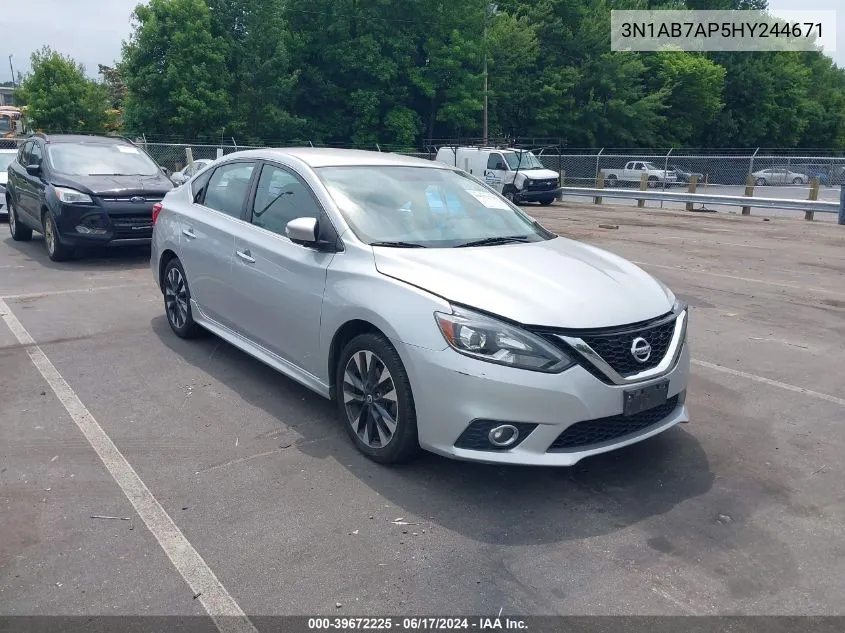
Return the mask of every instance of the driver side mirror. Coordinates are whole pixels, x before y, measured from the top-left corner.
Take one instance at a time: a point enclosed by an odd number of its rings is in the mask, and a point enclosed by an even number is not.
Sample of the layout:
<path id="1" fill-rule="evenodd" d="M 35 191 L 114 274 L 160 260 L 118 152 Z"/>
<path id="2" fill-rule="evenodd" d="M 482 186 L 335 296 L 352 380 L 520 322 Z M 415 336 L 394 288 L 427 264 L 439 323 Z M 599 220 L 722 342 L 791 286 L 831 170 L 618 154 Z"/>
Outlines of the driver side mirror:
<path id="1" fill-rule="evenodd" d="M 287 223 L 285 229 L 285 233 L 288 238 L 295 243 L 305 246 L 312 247 L 319 251 L 328 252 L 337 252 L 342 249 L 336 241 L 336 236 L 333 231 L 327 231 L 334 239 L 321 239 L 319 222 L 316 218 L 310 217 L 301 217 L 292 220 Z"/>
<path id="2" fill-rule="evenodd" d="M 37 164 L 28 164 L 26 168 L 27 173 L 32 176 L 40 176 L 42 172 L 41 165 Z"/>
<path id="3" fill-rule="evenodd" d="M 318 224 L 316 218 L 305 217 L 301 217 L 290 221 L 286 224 L 285 232 L 288 238 L 295 242 L 305 245 L 314 245 L 317 241 L 317 236 Z"/>

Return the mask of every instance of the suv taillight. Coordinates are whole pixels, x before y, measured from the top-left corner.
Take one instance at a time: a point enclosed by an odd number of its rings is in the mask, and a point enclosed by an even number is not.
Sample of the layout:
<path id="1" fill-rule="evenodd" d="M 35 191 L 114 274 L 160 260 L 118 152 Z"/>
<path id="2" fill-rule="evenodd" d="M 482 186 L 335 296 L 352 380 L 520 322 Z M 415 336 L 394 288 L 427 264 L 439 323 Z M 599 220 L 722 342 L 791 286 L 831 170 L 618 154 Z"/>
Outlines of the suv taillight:
<path id="1" fill-rule="evenodd" d="M 163 207 L 162 203 L 155 203 L 152 208 L 152 224 L 155 225 L 157 219 Z"/>

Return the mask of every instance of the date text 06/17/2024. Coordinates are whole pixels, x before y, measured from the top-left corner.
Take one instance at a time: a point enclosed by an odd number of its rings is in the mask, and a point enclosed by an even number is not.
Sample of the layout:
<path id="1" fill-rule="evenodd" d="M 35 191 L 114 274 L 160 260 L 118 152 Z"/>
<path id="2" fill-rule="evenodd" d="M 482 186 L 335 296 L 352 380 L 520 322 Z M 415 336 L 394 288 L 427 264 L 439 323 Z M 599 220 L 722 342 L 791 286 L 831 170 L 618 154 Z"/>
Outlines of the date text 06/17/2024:
<path id="1" fill-rule="evenodd" d="M 403 617 L 399 618 L 389 617 L 316 617 L 308 619 L 308 629 L 317 631 L 321 630 L 344 631 L 390 630 L 397 631 L 422 631 L 429 630 L 434 631 L 457 630 L 495 631 L 504 630 L 527 630 L 527 625 L 524 619 L 520 618 L 496 616 L 481 616 L 479 617 Z"/>

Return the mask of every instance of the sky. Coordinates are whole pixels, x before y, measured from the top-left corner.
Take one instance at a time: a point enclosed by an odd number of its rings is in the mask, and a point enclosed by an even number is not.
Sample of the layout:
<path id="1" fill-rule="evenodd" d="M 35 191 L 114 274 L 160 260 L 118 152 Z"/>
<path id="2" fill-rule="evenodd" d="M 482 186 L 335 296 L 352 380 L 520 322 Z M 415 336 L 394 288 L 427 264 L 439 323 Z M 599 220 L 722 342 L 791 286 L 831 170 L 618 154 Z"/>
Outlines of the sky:
<path id="1" fill-rule="evenodd" d="M 30 53 L 46 44 L 83 64 L 89 77 L 97 77 L 98 64 L 112 65 L 120 57 L 122 41 L 131 33 L 130 14 L 140 0 L 0 0 L 0 82 L 12 79 L 7 57 L 11 54 L 15 72 L 28 72 Z M 839 9 L 837 17 L 837 51 L 829 53 L 841 67 L 845 67 L 845 3 L 841 0 L 769 0 L 769 8 L 784 10 L 830 10 Z"/>

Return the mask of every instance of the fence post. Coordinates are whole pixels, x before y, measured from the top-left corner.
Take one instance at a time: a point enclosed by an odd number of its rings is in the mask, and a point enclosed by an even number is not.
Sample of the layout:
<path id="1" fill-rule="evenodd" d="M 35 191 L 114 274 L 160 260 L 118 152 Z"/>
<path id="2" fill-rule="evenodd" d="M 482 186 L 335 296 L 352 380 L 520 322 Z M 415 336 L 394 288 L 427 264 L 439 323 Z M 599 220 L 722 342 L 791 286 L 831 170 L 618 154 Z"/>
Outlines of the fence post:
<path id="1" fill-rule="evenodd" d="M 688 193 L 692 194 L 696 193 L 697 185 L 697 176 L 693 175 L 689 179 Z M 686 211 L 694 211 L 694 202 L 686 202 Z"/>
<path id="2" fill-rule="evenodd" d="M 596 189 L 604 189 L 604 173 L 599 172 L 596 178 Z M 594 199 L 594 204 L 602 204 L 602 197 L 597 195 Z"/>
<path id="3" fill-rule="evenodd" d="M 845 225 L 845 185 L 840 185 L 840 205 L 838 217 L 838 225 Z"/>
<path id="4" fill-rule="evenodd" d="M 565 170 L 561 169 L 559 173 L 560 175 L 560 185 L 561 187 L 565 186 L 565 174 L 566 174 Z"/>
<path id="5" fill-rule="evenodd" d="M 186 158 L 186 166 L 189 166 L 193 164 L 194 160 L 193 156 L 192 149 L 191 147 L 187 147 L 185 148 Z"/>
<path id="6" fill-rule="evenodd" d="M 748 197 L 753 197 L 754 193 L 754 186 L 755 184 L 754 177 L 749 173 L 746 180 L 746 184 L 744 196 Z M 741 215 L 750 215 L 751 209 L 749 206 L 743 206 L 741 210 Z"/>
<path id="7" fill-rule="evenodd" d="M 749 176 L 753 173 L 754 169 L 754 160 L 760 148 L 759 147 L 755 149 L 755 151 L 750 158 L 750 161 L 748 174 Z"/>
<path id="8" fill-rule="evenodd" d="M 604 148 L 602 148 L 599 152 L 596 157 L 596 176 L 597 180 L 600 174 L 600 158 L 604 150 Z"/>
<path id="9" fill-rule="evenodd" d="M 640 191 L 646 191 L 648 183 L 648 177 L 646 172 L 642 172 L 640 180 Z M 637 199 L 637 205 L 639 208 L 643 208 L 645 204 L 645 199 Z"/>
<path id="10" fill-rule="evenodd" d="M 818 200 L 819 189 L 820 185 L 820 181 L 818 177 L 813 177 L 810 182 L 810 188 L 808 198 L 808 200 L 813 201 Z M 811 222 L 814 218 L 814 212 L 810 210 L 805 211 L 805 215 L 804 219 Z"/>

